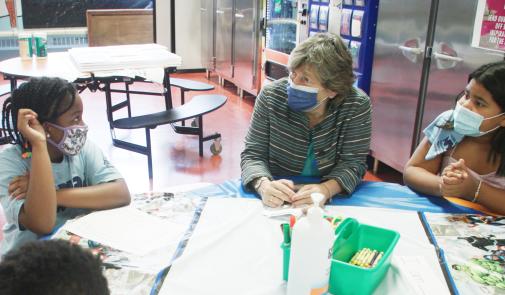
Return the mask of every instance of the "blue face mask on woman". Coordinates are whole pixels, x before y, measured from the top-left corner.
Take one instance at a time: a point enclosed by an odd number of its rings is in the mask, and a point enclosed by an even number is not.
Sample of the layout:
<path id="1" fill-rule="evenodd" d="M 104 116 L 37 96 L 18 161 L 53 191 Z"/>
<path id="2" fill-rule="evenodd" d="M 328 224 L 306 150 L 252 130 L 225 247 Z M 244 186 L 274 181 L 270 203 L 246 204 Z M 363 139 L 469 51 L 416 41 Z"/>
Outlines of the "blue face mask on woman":
<path id="1" fill-rule="evenodd" d="M 288 101 L 288 105 L 291 110 L 298 112 L 308 112 L 316 108 L 320 104 L 317 100 L 317 95 L 319 90 L 320 89 L 306 86 L 297 85 L 289 78 L 289 84 L 287 87 Z"/>
<path id="2" fill-rule="evenodd" d="M 495 130 L 501 127 L 500 125 L 490 130 L 483 132 L 480 131 L 480 127 L 483 121 L 495 118 L 504 115 L 505 113 L 503 113 L 487 118 L 485 118 L 481 115 L 471 111 L 457 103 L 453 114 L 454 120 L 454 130 L 459 134 L 467 136 L 476 137 L 482 136 Z"/>

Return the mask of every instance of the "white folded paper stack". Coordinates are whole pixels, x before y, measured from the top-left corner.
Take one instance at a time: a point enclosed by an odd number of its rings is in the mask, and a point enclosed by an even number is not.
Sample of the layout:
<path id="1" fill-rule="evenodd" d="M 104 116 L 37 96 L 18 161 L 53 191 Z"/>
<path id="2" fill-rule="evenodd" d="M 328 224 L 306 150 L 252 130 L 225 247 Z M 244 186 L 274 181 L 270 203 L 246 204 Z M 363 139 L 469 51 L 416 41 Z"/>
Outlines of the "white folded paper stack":
<path id="1" fill-rule="evenodd" d="M 157 44 L 137 44 L 135 45 L 125 45 L 94 47 L 87 47 L 73 48 L 68 50 L 71 59 L 74 63 L 79 71 L 84 72 L 111 71 L 117 70 L 132 69 L 158 68 L 175 67 L 179 66 L 183 63 L 181 57 L 168 51 L 167 47 Z"/>

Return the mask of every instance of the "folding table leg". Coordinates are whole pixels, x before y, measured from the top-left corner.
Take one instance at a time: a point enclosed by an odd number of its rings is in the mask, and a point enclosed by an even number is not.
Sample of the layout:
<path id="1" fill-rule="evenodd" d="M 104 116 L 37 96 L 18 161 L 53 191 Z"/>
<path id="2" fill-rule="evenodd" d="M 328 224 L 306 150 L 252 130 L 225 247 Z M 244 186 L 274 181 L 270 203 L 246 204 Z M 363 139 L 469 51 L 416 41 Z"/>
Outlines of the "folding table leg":
<path id="1" fill-rule="evenodd" d="M 127 107 L 128 117 L 131 117 L 131 108 L 130 97 L 129 86 L 128 82 L 123 82 L 125 83 L 126 97 L 126 101 Z"/>
<path id="2" fill-rule="evenodd" d="M 148 161 L 148 169 L 149 179 L 153 179 L 152 157 L 151 144 L 150 132 L 149 128 L 145 128 L 146 132 L 146 150 Z"/>
<path id="3" fill-rule="evenodd" d="M 108 122 L 111 130 L 113 129 L 112 123 L 113 121 L 113 114 L 111 93 L 110 84 L 109 82 L 105 82 L 104 89 L 106 100 L 106 109 Z"/>
<path id="4" fill-rule="evenodd" d="M 168 110 L 173 108 L 171 91 L 170 78 L 170 72 L 168 68 L 165 68 L 164 73 L 163 86 L 164 84 L 164 94 L 166 109 Z"/>
<path id="5" fill-rule="evenodd" d="M 180 91 L 181 99 L 181 104 L 182 106 L 185 102 L 185 89 L 184 91 L 181 87 Z M 185 126 L 185 120 L 182 120 L 181 122 L 181 126 Z"/>
<path id="6" fill-rule="evenodd" d="M 202 157 L 203 157 L 203 141 L 204 143 L 203 134 L 203 116 L 198 116 L 198 124 L 199 122 L 197 129 L 198 127 L 199 145 L 199 156 Z"/>

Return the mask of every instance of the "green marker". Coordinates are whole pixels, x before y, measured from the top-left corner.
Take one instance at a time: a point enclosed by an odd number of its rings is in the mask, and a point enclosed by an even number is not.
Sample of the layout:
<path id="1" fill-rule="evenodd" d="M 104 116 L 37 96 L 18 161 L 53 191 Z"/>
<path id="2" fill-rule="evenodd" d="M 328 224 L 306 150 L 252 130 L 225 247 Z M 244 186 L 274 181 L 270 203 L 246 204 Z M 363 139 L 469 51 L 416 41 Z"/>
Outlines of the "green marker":
<path id="1" fill-rule="evenodd" d="M 286 223 L 282 224 L 282 226 L 284 239 L 284 243 L 286 244 L 290 244 L 291 239 L 290 234 L 290 228 L 289 224 Z"/>

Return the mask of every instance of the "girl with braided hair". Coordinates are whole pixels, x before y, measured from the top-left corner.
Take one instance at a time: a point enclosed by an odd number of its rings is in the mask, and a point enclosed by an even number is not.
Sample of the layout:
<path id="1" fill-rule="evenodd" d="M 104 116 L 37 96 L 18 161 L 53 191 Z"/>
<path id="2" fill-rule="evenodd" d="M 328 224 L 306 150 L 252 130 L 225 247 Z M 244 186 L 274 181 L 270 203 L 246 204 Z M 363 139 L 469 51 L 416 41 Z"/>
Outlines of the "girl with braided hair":
<path id="1" fill-rule="evenodd" d="M 128 188 L 118 171 L 107 161 L 100 149 L 86 138 L 88 129 L 82 118 L 83 110 L 82 100 L 72 84 L 63 79 L 42 77 L 33 78 L 16 89 L 3 105 L 2 112 L 2 127 L 8 132 L 12 145 L 0 152 L 0 201 L 6 216 L 6 224 L 3 229 L 5 237 L 0 246 L 0 256 L 4 255 L 11 249 L 52 231 L 54 227 L 60 225 L 67 220 L 92 210 L 114 208 L 128 204 L 130 200 Z"/>

